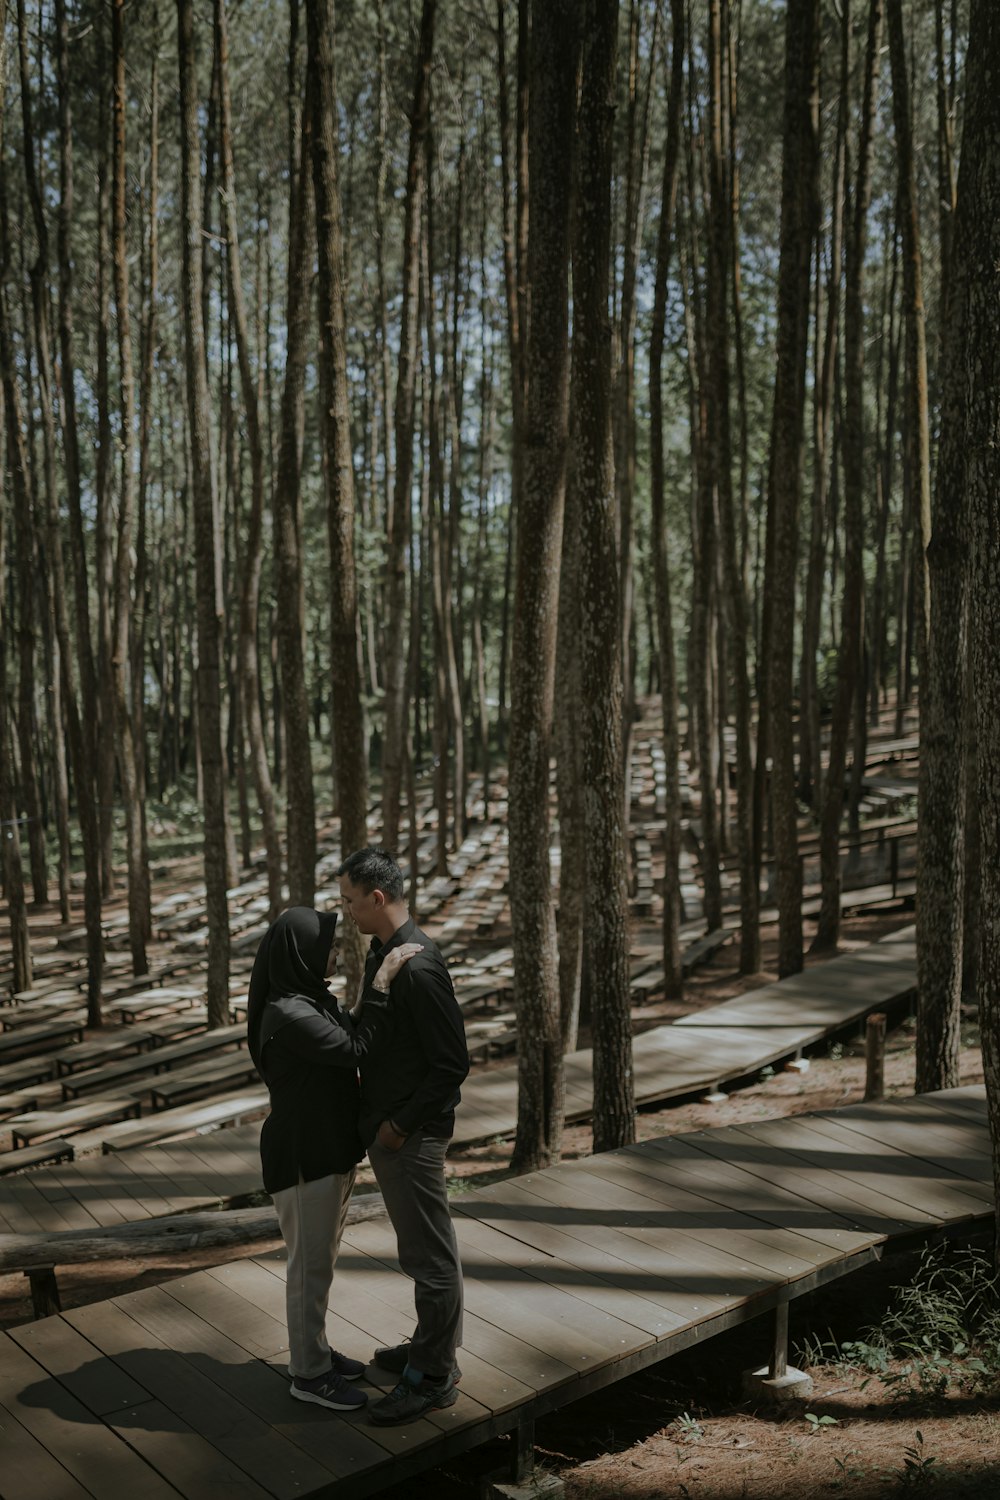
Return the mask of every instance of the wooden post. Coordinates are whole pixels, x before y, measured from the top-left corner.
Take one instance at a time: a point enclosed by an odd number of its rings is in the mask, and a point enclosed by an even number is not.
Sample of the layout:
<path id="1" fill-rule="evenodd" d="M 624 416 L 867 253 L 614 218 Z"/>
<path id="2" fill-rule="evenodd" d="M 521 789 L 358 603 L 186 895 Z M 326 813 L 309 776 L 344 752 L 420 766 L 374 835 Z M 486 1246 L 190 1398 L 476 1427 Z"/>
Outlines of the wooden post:
<path id="1" fill-rule="evenodd" d="M 866 1101 L 881 1100 L 884 1096 L 884 1077 L 886 1018 L 885 1013 L 873 1013 L 867 1017 L 866 1032 L 866 1084 L 864 1097 Z"/>
<path id="2" fill-rule="evenodd" d="M 787 1373 L 788 1331 L 788 1301 L 780 1301 L 775 1309 L 772 1350 L 769 1366 L 769 1379 L 777 1379 L 785 1377 Z"/>
<path id="3" fill-rule="evenodd" d="M 516 1446 L 513 1458 L 513 1468 L 512 1479 L 519 1484 L 531 1478 L 534 1470 L 534 1418 L 523 1408 L 519 1415 L 516 1433 Z"/>
<path id="4" fill-rule="evenodd" d="M 29 1279 L 34 1317 L 38 1319 L 46 1317 L 61 1311 L 61 1302 L 59 1296 L 54 1266 L 47 1266 L 25 1272 Z"/>

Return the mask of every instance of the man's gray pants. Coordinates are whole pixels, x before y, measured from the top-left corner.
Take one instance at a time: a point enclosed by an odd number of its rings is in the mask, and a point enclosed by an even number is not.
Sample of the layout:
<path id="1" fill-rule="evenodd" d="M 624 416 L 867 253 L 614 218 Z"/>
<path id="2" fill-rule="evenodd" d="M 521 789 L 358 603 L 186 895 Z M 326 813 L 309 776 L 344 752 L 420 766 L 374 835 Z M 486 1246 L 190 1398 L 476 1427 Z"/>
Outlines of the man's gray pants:
<path id="1" fill-rule="evenodd" d="M 369 1157 L 397 1238 L 397 1254 L 402 1271 L 414 1281 L 417 1322 L 410 1345 L 409 1362 L 413 1369 L 439 1376 L 451 1373 L 462 1334 L 462 1275 L 457 1243 L 448 1203 L 444 1169 L 448 1140 L 426 1136 L 420 1129 L 411 1134 L 397 1152 L 373 1142 L 369 1148 Z"/>

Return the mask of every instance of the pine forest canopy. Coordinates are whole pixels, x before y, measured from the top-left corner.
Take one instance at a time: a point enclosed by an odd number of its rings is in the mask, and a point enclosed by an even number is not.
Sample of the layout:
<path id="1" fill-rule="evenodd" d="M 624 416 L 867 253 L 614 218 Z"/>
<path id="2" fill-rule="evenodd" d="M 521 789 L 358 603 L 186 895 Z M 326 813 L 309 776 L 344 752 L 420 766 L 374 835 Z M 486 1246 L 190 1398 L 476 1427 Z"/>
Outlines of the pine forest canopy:
<path id="1" fill-rule="evenodd" d="M 0 812 L 18 984 L 31 972 L 23 924 L 21 846 L 36 903 L 54 878 L 68 920 L 71 868 L 84 869 L 91 1024 L 101 1022 L 101 910 L 124 842 L 133 964 L 143 973 L 150 930 L 149 843 L 153 823 L 191 806 L 204 833 L 210 1013 L 220 1022 L 229 996 L 227 889 L 265 848 L 270 910 L 314 899 L 318 810 L 336 809 L 344 848 L 375 840 L 413 854 L 416 773 L 432 775 L 439 871 L 509 759 L 509 832 L 523 1116 L 517 1155 L 527 1165 L 559 1154 L 561 1052 L 575 1041 L 581 990 L 593 992 L 597 1141 L 615 1145 L 631 1132 L 626 913 L 628 862 L 626 771 L 637 699 L 660 695 L 666 768 L 664 967 L 668 992 L 679 992 L 681 748 L 697 791 L 705 923 L 719 926 L 723 852 L 737 859 L 743 972 L 760 968 L 759 893 L 764 847 L 773 848 L 782 973 L 802 965 L 801 817 L 814 818 L 824 852 L 818 947 L 837 945 L 841 820 L 857 817 L 867 729 L 890 704 L 901 727 L 921 685 L 921 815 L 933 805 L 940 835 L 922 840 L 922 875 L 944 894 L 920 931 L 925 1087 L 950 1080 L 960 991 L 964 892 L 962 755 L 950 755 L 965 705 L 964 501 L 940 509 L 963 438 L 960 269 L 959 175 L 973 22 L 988 56 L 996 27 L 978 1 L 903 0 L 190 0 L 1 0 L 4 86 L 0 167 L 0 355 L 4 393 L 0 685 Z M 549 756 L 555 756 L 560 844 L 558 942 L 549 854 Z"/>

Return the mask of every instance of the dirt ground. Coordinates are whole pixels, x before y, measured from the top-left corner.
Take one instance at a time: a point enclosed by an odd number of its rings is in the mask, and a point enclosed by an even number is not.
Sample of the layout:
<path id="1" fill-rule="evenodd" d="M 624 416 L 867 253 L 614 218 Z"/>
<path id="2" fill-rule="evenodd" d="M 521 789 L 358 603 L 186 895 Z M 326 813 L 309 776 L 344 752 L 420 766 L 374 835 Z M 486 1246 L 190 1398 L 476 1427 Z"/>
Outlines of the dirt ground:
<path id="1" fill-rule="evenodd" d="M 868 1500 L 915 1488 L 937 1495 L 1000 1500 L 1000 1390 L 987 1394 L 954 1383 L 945 1396 L 906 1395 L 906 1381 L 891 1385 L 839 1365 L 814 1364 L 795 1347 L 855 1337 L 878 1321 L 894 1286 L 905 1282 L 916 1265 L 913 1256 L 892 1258 L 852 1277 L 849 1297 L 839 1283 L 792 1306 L 792 1357 L 814 1377 L 814 1395 L 778 1414 L 754 1409 L 740 1398 L 739 1372 L 766 1362 L 768 1331 L 763 1320 L 745 1325 L 542 1419 L 536 1426 L 536 1450 L 541 1466 L 561 1475 L 568 1500 L 655 1500 L 671 1496 L 713 1500 L 799 1500 L 837 1494 Z M 732 1093 L 721 1105 L 692 1101 L 639 1112 L 637 1139 L 842 1106 L 862 1099 L 865 1065 L 858 1042 L 847 1037 L 822 1048 L 805 1073 L 778 1071 Z M 210 1250 L 175 1261 L 129 1259 L 60 1271 L 63 1308 L 101 1300 L 219 1263 L 220 1253 Z M 481 1476 L 505 1465 L 512 1445 L 499 1439 L 416 1479 L 383 1492 L 386 1500 L 459 1500 L 478 1495 Z M 692 979 L 683 1007 L 649 1004 L 636 1017 L 641 1028 L 717 1002 L 775 977 L 767 970 L 747 981 L 734 974 L 735 953 L 730 949 Z M 511 1142 L 499 1140 L 454 1154 L 448 1167 L 455 1191 L 494 1180 L 506 1174 Z M 913 1024 L 905 1016 L 889 1036 L 885 1087 L 889 1096 L 912 1094 L 914 1074 Z M 0 1327 L 16 1326 L 32 1317 L 25 1277 L 0 1277 Z M 845 930 L 845 946 L 860 946 L 913 919 L 895 913 L 855 918 Z M 982 1069 L 974 1016 L 963 1027 L 962 1082 L 981 1082 Z M 564 1157 L 590 1154 L 590 1127 L 576 1124 L 565 1131 Z M 765 935 L 764 966 L 773 959 L 773 934 Z"/>

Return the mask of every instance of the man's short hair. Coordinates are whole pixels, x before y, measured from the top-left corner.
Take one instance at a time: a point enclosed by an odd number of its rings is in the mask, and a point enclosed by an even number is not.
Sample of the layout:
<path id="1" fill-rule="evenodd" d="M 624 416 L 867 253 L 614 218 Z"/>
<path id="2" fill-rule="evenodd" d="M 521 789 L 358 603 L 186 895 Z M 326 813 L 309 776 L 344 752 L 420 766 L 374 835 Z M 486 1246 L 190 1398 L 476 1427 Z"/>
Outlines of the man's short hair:
<path id="1" fill-rule="evenodd" d="M 344 860 L 336 872 L 338 876 L 346 875 L 353 885 L 357 886 L 367 894 L 376 888 L 382 891 L 389 902 L 394 903 L 404 900 L 405 887 L 403 874 L 394 857 L 388 850 L 378 847 L 368 847 L 352 853 Z"/>

